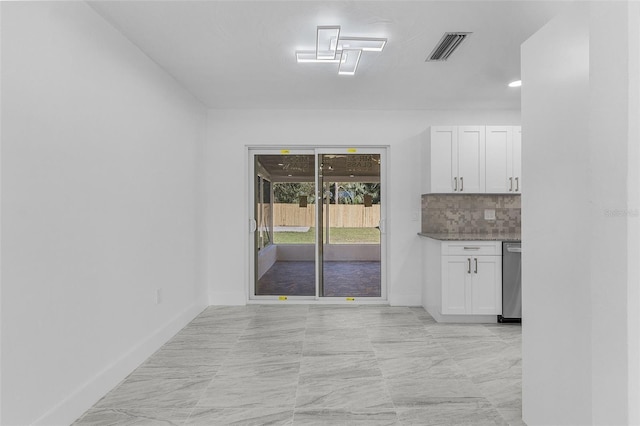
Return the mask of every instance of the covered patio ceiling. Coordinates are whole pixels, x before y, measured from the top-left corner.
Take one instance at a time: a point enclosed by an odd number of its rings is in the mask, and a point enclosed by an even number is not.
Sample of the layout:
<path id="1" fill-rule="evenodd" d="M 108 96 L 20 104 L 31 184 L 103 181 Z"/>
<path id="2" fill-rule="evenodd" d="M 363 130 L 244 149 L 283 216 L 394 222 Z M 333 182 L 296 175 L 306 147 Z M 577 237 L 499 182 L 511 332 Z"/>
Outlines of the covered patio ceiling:
<path id="1" fill-rule="evenodd" d="M 366 182 L 371 183 L 380 181 L 380 154 L 322 154 L 320 158 L 320 177 L 327 181 L 338 182 Z M 257 155 L 256 159 L 257 165 L 256 170 L 258 170 L 273 182 L 315 182 L 315 160 L 314 155 Z"/>

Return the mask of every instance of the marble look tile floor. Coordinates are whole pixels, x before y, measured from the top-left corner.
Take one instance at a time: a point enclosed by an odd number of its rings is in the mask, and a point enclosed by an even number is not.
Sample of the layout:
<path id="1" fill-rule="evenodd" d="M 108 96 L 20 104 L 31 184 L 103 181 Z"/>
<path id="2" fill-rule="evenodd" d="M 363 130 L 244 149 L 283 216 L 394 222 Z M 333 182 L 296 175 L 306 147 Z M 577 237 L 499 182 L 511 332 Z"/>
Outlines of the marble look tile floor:
<path id="1" fill-rule="evenodd" d="M 513 324 L 478 325 L 437 324 L 423 308 L 377 306 L 299 305 L 252 305 L 244 307 L 209 307 L 82 416 L 73 425 L 325 425 L 524 425 L 521 419 L 521 327 Z"/>

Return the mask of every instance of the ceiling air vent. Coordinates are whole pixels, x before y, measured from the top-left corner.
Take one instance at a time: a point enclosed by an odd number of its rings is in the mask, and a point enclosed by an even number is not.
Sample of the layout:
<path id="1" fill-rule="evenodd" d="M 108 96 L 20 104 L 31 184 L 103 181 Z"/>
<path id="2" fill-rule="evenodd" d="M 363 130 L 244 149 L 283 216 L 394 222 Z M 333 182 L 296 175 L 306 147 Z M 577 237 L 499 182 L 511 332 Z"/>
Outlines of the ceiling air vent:
<path id="1" fill-rule="evenodd" d="M 471 33 L 469 32 L 449 32 L 444 34 L 444 35 L 425 61 L 446 61 L 449 57 Z"/>

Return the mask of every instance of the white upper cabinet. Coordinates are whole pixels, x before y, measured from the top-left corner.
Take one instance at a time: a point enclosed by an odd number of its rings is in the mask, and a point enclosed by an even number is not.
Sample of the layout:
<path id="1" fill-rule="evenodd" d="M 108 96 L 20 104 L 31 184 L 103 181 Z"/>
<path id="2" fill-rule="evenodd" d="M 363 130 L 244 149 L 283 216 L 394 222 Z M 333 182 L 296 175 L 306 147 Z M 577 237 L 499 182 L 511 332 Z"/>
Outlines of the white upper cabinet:
<path id="1" fill-rule="evenodd" d="M 482 126 L 460 126 L 458 129 L 458 168 L 457 172 L 458 182 L 458 192 L 465 193 L 481 193 L 485 192 L 485 128 Z"/>
<path id="2" fill-rule="evenodd" d="M 521 173 L 522 169 L 522 165 L 521 150 L 522 146 L 521 127 L 513 127 L 513 149 L 512 151 L 513 155 L 512 159 L 513 163 L 514 189 L 515 193 L 522 193 L 522 177 Z"/>
<path id="3" fill-rule="evenodd" d="M 520 127 L 508 126 L 486 126 L 486 193 L 521 193 L 521 178 L 520 174 L 521 166 L 521 132 Z"/>
<path id="4" fill-rule="evenodd" d="M 521 169 L 521 127 L 508 126 L 432 126 L 429 133 L 429 142 L 425 145 L 424 166 L 423 193 L 504 193 L 509 194 L 520 193 L 522 188 Z"/>
<path id="5" fill-rule="evenodd" d="M 430 130 L 428 143 L 424 146 L 425 171 L 423 193 L 484 193 L 485 155 L 485 130 L 483 126 L 433 126 Z"/>
<path id="6" fill-rule="evenodd" d="M 441 126 L 439 127 L 431 127 L 429 142 L 424 148 L 424 154 L 425 164 L 431 165 L 425 170 L 426 174 L 424 181 L 425 185 L 422 191 L 433 193 L 447 193 L 454 192 L 454 186 L 453 177 L 457 170 L 457 146 L 458 140 L 457 131 L 457 127 L 449 126 Z"/>
<path id="7" fill-rule="evenodd" d="M 491 193 L 503 193 L 512 192 L 514 187 L 513 176 L 513 130 L 511 126 L 488 126 L 486 129 L 486 192 Z"/>

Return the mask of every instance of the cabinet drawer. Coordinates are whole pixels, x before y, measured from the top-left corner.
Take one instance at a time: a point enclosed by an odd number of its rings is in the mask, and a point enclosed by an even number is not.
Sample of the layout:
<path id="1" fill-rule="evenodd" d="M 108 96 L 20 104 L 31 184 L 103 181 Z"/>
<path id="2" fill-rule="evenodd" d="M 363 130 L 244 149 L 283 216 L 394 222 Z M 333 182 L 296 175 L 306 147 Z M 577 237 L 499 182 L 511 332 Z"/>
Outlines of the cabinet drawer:
<path id="1" fill-rule="evenodd" d="M 501 255 L 501 247 L 502 245 L 500 241 L 457 241 L 453 242 L 443 242 L 441 247 L 443 256 L 456 255 L 476 255 L 474 256 L 483 255 Z"/>

